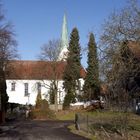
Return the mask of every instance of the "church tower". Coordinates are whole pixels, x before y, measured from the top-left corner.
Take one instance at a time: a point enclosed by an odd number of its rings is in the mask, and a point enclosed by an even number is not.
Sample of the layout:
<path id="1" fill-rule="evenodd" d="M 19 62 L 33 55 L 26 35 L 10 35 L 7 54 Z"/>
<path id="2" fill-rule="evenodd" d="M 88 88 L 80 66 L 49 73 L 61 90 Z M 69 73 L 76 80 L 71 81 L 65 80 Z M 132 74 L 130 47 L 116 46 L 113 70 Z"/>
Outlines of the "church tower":
<path id="1" fill-rule="evenodd" d="M 62 27 L 61 40 L 61 49 L 58 59 L 59 61 L 64 60 L 65 62 L 66 57 L 67 59 L 68 49 L 68 30 L 67 25 L 66 14 L 64 14 Z"/>

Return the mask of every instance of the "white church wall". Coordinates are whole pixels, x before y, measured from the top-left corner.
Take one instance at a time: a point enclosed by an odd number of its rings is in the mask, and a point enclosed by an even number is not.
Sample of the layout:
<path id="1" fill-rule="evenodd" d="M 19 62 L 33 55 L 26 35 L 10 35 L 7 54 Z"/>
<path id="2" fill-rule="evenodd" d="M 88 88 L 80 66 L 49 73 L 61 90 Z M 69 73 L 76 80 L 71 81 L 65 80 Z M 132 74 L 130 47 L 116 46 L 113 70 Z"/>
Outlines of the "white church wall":
<path id="1" fill-rule="evenodd" d="M 81 90 L 82 90 L 84 83 L 84 79 L 82 78 L 79 79 L 81 86 Z"/>
<path id="2" fill-rule="evenodd" d="M 41 87 L 41 91 L 42 97 L 43 99 L 47 99 L 49 102 L 49 95 L 48 93 L 50 89 L 48 88 L 50 87 L 46 88 L 51 84 L 51 81 L 47 80 L 42 80 L 44 81 L 40 80 L 6 80 L 7 86 L 7 93 L 9 97 L 9 102 L 12 103 L 17 103 L 25 105 L 26 104 L 30 104 L 35 105 L 36 98 L 38 93 L 37 86 L 38 81 L 42 85 Z M 63 81 L 61 80 L 59 80 L 58 85 L 58 91 L 57 96 L 58 104 L 62 104 L 64 100 L 64 98 L 66 94 L 63 88 Z M 23 84 L 28 83 L 28 94 L 29 92 L 28 96 L 25 96 L 25 85 Z M 15 91 L 12 91 L 11 88 L 11 83 L 15 83 Z M 81 91 L 84 83 L 84 80 L 81 78 L 80 80 L 79 78 L 81 85 Z"/>
<path id="3" fill-rule="evenodd" d="M 42 98 L 45 99 L 49 100 L 49 94 L 48 96 L 49 88 L 44 87 L 44 82 L 46 86 L 47 85 L 50 85 L 51 81 L 47 80 L 42 80 L 44 81 L 40 80 L 6 80 L 7 86 L 7 93 L 9 97 L 9 102 L 12 103 L 26 104 L 30 104 L 35 105 L 36 97 L 38 92 L 37 89 L 37 83 L 40 82 L 42 86 L 41 85 L 41 90 Z M 58 86 L 59 91 L 58 94 L 58 103 L 63 103 L 64 98 L 65 94 L 64 90 L 63 89 L 63 81 L 59 81 Z M 24 83 L 28 83 L 28 90 L 29 96 L 25 96 L 25 87 Z M 11 83 L 15 83 L 15 91 L 12 91 L 11 88 Z"/>

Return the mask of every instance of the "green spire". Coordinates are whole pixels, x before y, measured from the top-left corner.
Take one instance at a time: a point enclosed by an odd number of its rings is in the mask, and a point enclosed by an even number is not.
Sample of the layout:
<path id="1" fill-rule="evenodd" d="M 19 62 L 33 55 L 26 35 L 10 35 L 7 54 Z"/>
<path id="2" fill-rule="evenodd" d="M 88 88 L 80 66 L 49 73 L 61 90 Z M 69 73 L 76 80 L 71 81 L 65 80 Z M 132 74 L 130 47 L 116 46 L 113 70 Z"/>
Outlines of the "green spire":
<path id="1" fill-rule="evenodd" d="M 64 14 L 63 21 L 62 29 L 61 40 L 61 46 L 60 53 L 58 57 L 58 60 L 64 60 L 65 61 L 67 57 L 68 51 L 68 32 L 67 25 L 66 14 Z"/>
<path id="2" fill-rule="evenodd" d="M 68 32 L 67 25 L 66 14 L 64 14 L 63 21 L 62 29 L 61 40 L 61 49 L 68 48 Z"/>

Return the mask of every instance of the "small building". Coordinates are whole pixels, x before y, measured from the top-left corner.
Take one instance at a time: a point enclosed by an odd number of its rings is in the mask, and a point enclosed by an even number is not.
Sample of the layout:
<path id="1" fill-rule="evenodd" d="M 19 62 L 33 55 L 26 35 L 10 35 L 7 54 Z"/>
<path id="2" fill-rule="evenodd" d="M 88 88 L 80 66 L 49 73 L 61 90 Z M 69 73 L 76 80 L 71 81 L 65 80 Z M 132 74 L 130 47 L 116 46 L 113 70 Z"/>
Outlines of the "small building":
<path id="1" fill-rule="evenodd" d="M 63 87 L 63 75 L 65 68 L 67 64 L 66 60 L 68 51 L 68 33 L 66 15 L 64 15 L 63 20 L 62 28 L 61 41 L 61 48 L 59 56 L 57 61 L 26 61 L 22 60 L 12 61 L 9 62 L 9 66 L 7 70 L 9 72 L 6 77 L 7 91 L 7 93 L 9 97 L 9 102 L 12 103 L 26 104 L 30 104 L 34 105 L 36 100 L 36 97 L 39 92 L 42 94 L 42 98 L 48 100 L 49 102 L 49 95 L 51 85 L 52 87 L 52 83 L 55 79 L 55 82 L 57 82 L 57 90 L 58 88 L 57 94 L 57 98 L 58 104 L 62 104 L 64 100 L 65 94 L 66 94 Z M 81 88 L 82 89 L 84 82 L 84 78 L 86 73 L 83 67 L 82 66 L 80 72 L 81 78 L 78 80 L 80 80 Z"/>
<path id="2" fill-rule="evenodd" d="M 59 61 L 55 62 L 49 61 L 24 61 L 21 60 L 17 61 L 11 61 L 9 67 L 9 71 L 10 71 L 7 75 L 6 79 L 7 87 L 7 93 L 9 97 L 9 102 L 12 103 L 17 103 L 25 105 L 26 104 L 30 104 L 34 105 L 36 100 L 36 97 L 39 91 L 42 95 L 42 99 L 47 99 L 49 102 L 49 93 L 52 81 L 55 79 L 56 80 L 58 84 L 58 88 L 57 97 L 58 104 L 62 104 L 66 93 L 65 92 L 63 86 L 63 75 L 65 68 L 67 64 L 66 61 Z M 86 73 L 84 69 L 84 68 L 81 67 L 81 72 L 80 70 L 81 76 L 80 80 L 81 88 L 82 89 L 84 82 L 84 78 Z"/>

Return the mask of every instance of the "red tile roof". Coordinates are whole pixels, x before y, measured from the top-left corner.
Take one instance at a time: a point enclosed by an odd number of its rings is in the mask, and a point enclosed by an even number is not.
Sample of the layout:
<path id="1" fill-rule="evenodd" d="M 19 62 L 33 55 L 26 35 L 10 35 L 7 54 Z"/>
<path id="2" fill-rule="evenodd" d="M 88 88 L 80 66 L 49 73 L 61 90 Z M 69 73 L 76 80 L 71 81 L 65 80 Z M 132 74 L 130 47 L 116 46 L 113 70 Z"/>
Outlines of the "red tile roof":
<path id="1" fill-rule="evenodd" d="M 24 61 L 20 60 L 18 61 L 10 61 L 9 65 L 8 70 L 9 71 L 6 77 L 6 79 L 21 79 L 26 80 L 24 79 L 33 80 L 39 80 L 46 79 L 50 80 L 55 78 L 58 79 L 62 79 L 63 77 L 63 73 L 67 64 L 65 61 L 59 61 L 55 62 L 49 61 Z M 83 67 L 81 67 L 80 74 L 81 72 L 81 77 L 84 78 L 86 74 L 86 73 Z"/>

